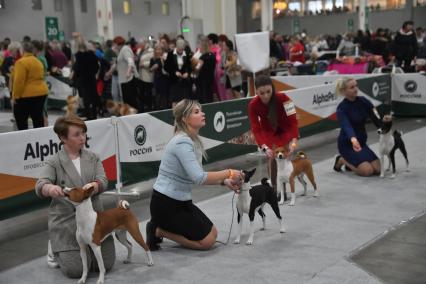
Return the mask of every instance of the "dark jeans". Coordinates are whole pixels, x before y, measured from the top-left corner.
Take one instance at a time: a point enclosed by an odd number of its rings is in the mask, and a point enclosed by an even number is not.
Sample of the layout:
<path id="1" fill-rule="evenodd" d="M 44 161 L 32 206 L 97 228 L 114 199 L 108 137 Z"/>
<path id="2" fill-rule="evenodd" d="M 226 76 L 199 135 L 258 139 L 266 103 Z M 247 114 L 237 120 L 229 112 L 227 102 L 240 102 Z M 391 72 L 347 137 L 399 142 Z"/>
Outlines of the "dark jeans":
<path id="1" fill-rule="evenodd" d="M 44 102 L 47 97 L 46 95 L 42 96 L 33 97 L 17 99 L 15 102 L 13 109 L 14 114 L 18 130 L 23 130 L 28 129 L 28 118 L 31 117 L 33 124 L 33 128 L 37 128 L 45 126 L 44 125 L 43 110 Z"/>

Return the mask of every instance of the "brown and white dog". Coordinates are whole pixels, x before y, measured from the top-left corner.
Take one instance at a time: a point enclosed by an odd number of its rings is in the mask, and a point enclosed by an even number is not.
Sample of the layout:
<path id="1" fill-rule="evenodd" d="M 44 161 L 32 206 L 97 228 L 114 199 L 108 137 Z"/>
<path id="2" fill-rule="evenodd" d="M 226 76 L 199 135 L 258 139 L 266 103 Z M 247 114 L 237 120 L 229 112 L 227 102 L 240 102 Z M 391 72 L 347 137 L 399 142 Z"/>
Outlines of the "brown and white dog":
<path id="1" fill-rule="evenodd" d="M 108 111 L 111 115 L 118 116 L 124 116 L 138 113 L 138 110 L 132 107 L 128 104 L 124 103 L 116 102 L 112 100 L 107 100 L 106 105 L 106 107 Z"/>
<path id="2" fill-rule="evenodd" d="M 314 197 L 318 197 L 319 195 L 313 172 L 312 163 L 307 157 L 305 153 L 301 151 L 297 152 L 296 157 L 292 162 L 287 156 L 288 150 L 283 147 L 279 147 L 275 149 L 277 168 L 277 193 L 280 192 L 281 194 L 280 205 L 284 204 L 285 188 L 285 183 L 289 183 L 291 190 L 291 200 L 289 204 L 291 206 L 295 206 L 295 183 L 294 178 L 296 177 L 303 186 L 304 187 L 304 191 L 302 195 L 305 196 L 307 191 L 307 184 L 304 179 L 304 175 L 306 175 L 311 183 L 314 189 Z"/>
<path id="3" fill-rule="evenodd" d="M 78 96 L 69 95 L 67 98 L 66 112 L 65 116 L 77 115 L 77 109 L 78 111 L 80 101 Z"/>
<path id="4" fill-rule="evenodd" d="M 129 204 L 124 200 L 120 201 L 120 207 L 110 209 L 103 212 L 94 212 L 91 200 L 91 196 L 94 188 L 92 187 L 84 191 L 82 188 L 64 188 L 64 192 L 68 201 L 69 201 L 76 207 L 76 222 L 77 226 L 76 237 L 78 243 L 80 247 L 80 251 L 83 267 L 83 274 L 78 283 L 85 283 L 88 275 L 88 270 L 86 244 L 92 248 L 98 264 L 100 273 L 97 283 L 100 284 L 104 283 L 105 270 L 101 250 L 101 242 L 110 234 L 115 231 L 116 238 L 127 248 L 128 253 L 127 258 L 124 262 L 127 263 L 131 262 L 132 248 L 132 244 L 127 240 L 126 231 L 128 231 L 135 241 L 145 249 L 148 266 L 153 266 L 153 261 L 152 256 L 150 251 L 144 240 L 139 228 L 139 223 L 137 218 L 132 211 L 128 210 Z"/>

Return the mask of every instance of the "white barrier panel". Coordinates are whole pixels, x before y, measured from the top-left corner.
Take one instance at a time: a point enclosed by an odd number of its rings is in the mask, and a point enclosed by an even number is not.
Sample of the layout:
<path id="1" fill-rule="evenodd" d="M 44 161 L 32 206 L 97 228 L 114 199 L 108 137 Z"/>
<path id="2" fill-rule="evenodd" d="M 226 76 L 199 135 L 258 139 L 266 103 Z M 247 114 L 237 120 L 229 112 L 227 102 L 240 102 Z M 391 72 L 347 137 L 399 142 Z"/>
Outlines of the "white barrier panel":
<path id="1" fill-rule="evenodd" d="M 270 63 L 269 60 L 270 47 L 269 44 L 269 32 L 257 32 L 255 33 L 249 33 L 239 34 L 235 35 L 235 39 L 238 52 L 238 56 L 240 63 L 244 70 L 249 71 L 253 73 L 269 68 Z"/>
<path id="2" fill-rule="evenodd" d="M 140 114 L 136 115 L 119 117 L 118 128 L 119 150 L 120 162 L 149 162 L 160 161 L 166 145 L 173 136 L 173 132 L 174 126 L 163 121 L 149 114 Z M 210 148 L 214 147 L 223 143 L 222 141 L 213 140 L 202 136 L 201 138 L 206 150 Z"/>
<path id="3" fill-rule="evenodd" d="M 392 75 L 392 108 L 395 115 L 404 116 L 422 116 L 426 115 L 426 76 L 418 73 L 411 74 L 396 74 Z"/>
<path id="4" fill-rule="evenodd" d="M 58 79 L 52 76 L 47 76 L 46 79 L 49 89 L 49 99 L 57 100 L 62 101 L 66 101 L 66 100 L 68 96 L 73 94 L 73 91 L 69 84 L 65 83 Z"/>
<path id="5" fill-rule="evenodd" d="M 412 104 L 422 104 L 426 105 L 426 76 L 418 73 L 414 73 L 412 74 L 394 74 L 392 82 L 392 101 L 405 102 Z"/>
<path id="6" fill-rule="evenodd" d="M 0 168 L 0 177 L 2 181 L 0 184 L 0 200 L 5 198 L 32 190 L 41 170 L 47 159 L 58 151 L 62 146 L 52 127 L 41 128 L 0 134 L 0 155 L 1 159 Z M 110 119 L 101 119 L 99 120 L 87 122 L 88 131 L 87 133 L 88 139 L 86 145 L 88 149 L 98 154 L 102 161 L 109 180 L 116 180 L 114 129 Z"/>
<path id="7" fill-rule="evenodd" d="M 294 102 L 298 109 L 301 109 L 306 112 L 305 115 L 310 115 L 312 119 L 316 117 L 320 119 L 330 118 L 329 117 L 335 114 L 338 104 L 342 101 L 343 97 L 335 94 L 335 89 L 336 85 L 334 84 L 329 84 L 310 87 L 298 89 L 289 90 L 284 93 L 289 96 Z M 378 106 L 382 104 L 380 101 L 376 100 L 359 90 L 359 95 L 367 97 L 373 104 L 374 106 Z M 300 123 L 301 119 L 299 117 L 299 127 L 301 127 Z"/>

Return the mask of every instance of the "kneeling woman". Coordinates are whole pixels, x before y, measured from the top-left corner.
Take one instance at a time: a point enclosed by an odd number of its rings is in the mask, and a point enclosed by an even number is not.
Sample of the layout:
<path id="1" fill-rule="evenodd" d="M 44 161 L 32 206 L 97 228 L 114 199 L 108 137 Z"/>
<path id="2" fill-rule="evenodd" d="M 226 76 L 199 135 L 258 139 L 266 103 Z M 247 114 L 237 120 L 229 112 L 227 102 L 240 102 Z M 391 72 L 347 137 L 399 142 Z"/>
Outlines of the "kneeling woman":
<path id="1" fill-rule="evenodd" d="M 173 112 L 175 119 L 175 135 L 167 145 L 160 165 L 158 177 L 155 183 L 150 205 L 151 219 L 146 225 L 147 243 L 151 250 L 158 250 L 163 237 L 176 242 L 185 247 L 193 249 L 206 250 L 212 247 L 216 241 L 217 231 L 214 225 L 204 213 L 192 203 L 191 190 L 193 184 L 205 185 L 220 184 L 225 185 L 232 190 L 238 191 L 242 177 L 240 171 L 230 169 L 214 172 L 205 172 L 202 168 L 202 158 L 205 154 L 198 132 L 205 124 L 205 115 L 202 111 L 200 104 L 196 101 L 184 99 L 174 107 Z"/>
<path id="2" fill-rule="evenodd" d="M 369 176 L 380 173 L 380 161 L 373 151 L 367 146 L 367 133 L 365 127 L 367 118 L 370 118 L 379 129 L 381 126 L 381 122 L 379 116 L 372 103 L 366 98 L 358 95 L 357 81 L 352 78 L 343 78 L 337 80 L 336 87 L 336 94 L 344 95 L 344 100 L 338 105 L 336 113 L 341 129 L 338 139 L 338 146 L 339 154 L 336 158 L 334 166 L 334 170 L 340 172 L 343 165 L 348 169 L 353 171 L 360 176 Z"/>

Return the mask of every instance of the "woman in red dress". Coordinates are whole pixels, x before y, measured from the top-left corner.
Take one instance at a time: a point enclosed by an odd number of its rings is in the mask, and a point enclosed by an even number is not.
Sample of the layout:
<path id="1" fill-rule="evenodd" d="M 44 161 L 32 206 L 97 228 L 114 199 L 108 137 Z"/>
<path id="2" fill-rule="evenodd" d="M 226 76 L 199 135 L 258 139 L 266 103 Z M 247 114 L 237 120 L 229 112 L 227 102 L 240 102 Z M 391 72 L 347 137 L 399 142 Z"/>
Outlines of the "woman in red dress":
<path id="1" fill-rule="evenodd" d="M 283 93 L 276 93 L 273 86 L 270 76 L 260 75 L 255 79 L 256 96 L 249 102 L 249 114 L 251 129 L 257 144 L 266 155 L 268 159 L 269 169 L 272 185 L 276 187 L 277 168 L 273 148 L 283 146 L 289 148 L 288 157 L 293 153 L 297 146 L 297 142 L 299 135 L 297 122 L 295 105 L 289 97 Z"/>

